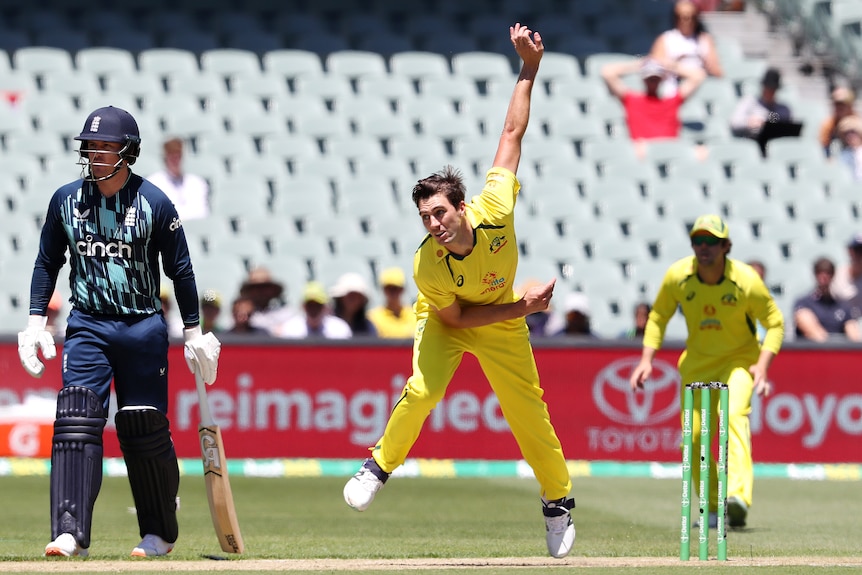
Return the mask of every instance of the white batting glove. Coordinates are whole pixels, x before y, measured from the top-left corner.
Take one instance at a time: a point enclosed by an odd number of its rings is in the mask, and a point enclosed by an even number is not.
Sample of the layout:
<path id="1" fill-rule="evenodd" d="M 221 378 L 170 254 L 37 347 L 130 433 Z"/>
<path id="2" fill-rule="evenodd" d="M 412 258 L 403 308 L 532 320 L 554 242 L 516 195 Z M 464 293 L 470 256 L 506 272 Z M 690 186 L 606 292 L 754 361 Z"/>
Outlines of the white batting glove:
<path id="1" fill-rule="evenodd" d="M 44 365 L 38 356 L 38 350 L 41 349 L 44 360 L 50 360 L 56 358 L 56 350 L 52 334 L 46 330 L 48 316 L 30 315 L 26 329 L 18 334 L 18 354 L 23 367 L 33 377 L 40 378 L 44 371 Z"/>
<path id="2" fill-rule="evenodd" d="M 220 355 L 221 344 L 212 332 L 203 335 L 200 325 L 195 327 L 184 329 L 184 354 L 188 367 L 193 374 L 198 372 L 206 384 L 211 385 L 216 381 L 219 355 Z"/>

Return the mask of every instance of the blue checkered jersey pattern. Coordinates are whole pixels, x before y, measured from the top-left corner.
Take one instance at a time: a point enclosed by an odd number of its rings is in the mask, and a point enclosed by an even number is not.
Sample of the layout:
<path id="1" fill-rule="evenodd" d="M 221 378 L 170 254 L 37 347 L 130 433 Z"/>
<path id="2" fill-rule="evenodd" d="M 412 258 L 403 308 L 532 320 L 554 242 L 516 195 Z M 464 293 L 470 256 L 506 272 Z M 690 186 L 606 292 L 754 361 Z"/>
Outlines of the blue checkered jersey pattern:
<path id="1" fill-rule="evenodd" d="M 123 188 L 111 198 L 103 196 L 94 183 L 80 180 L 64 185 L 55 192 L 50 201 L 43 228 L 32 280 L 30 314 L 44 315 L 60 270 L 65 263 L 67 249 L 71 268 L 70 275 L 73 307 L 90 314 L 115 316 L 152 314 L 161 310 L 159 261 L 160 255 L 165 275 L 172 280 L 179 310 L 185 325 L 197 325 L 199 317 L 195 279 L 182 224 L 172 203 L 160 189 L 136 174 L 131 174 Z"/>

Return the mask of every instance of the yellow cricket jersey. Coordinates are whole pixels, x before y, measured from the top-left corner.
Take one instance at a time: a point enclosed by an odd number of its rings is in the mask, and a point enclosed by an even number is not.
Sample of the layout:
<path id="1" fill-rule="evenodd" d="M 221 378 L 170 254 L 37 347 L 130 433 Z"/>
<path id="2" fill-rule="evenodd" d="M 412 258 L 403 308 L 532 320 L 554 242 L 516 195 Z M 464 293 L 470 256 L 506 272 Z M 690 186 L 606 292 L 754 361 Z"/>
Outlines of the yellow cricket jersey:
<path id="1" fill-rule="evenodd" d="M 687 324 L 686 353 L 690 359 L 700 358 L 707 362 L 715 358 L 752 357 L 756 360 L 761 348 L 757 339 L 756 320 L 760 321 L 767 331 L 761 347 L 777 354 L 781 346 L 784 334 L 783 315 L 759 275 L 747 264 L 727 258 L 723 280 L 715 285 L 707 285 L 701 282 L 696 273 L 696 257 L 690 256 L 674 262 L 665 274 L 647 323 L 643 343 L 645 347 L 660 349 L 666 326 L 679 306 Z"/>
<path id="2" fill-rule="evenodd" d="M 474 197 L 466 205 L 466 216 L 474 231 L 474 249 L 468 256 L 461 256 L 450 252 L 439 244 L 428 233 L 416 253 L 414 259 L 414 279 L 419 292 L 416 304 L 417 320 L 426 319 L 432 306 L 442 310 L 457 301 L 463 306 L 510 303 L 518 299 L 512 289 L 519 257 L 514 227 L 514 208 L 520 185 L 514 173 L 504 168 L 494 167 L 487 172 L 485 185 L 480 195 Z"/>

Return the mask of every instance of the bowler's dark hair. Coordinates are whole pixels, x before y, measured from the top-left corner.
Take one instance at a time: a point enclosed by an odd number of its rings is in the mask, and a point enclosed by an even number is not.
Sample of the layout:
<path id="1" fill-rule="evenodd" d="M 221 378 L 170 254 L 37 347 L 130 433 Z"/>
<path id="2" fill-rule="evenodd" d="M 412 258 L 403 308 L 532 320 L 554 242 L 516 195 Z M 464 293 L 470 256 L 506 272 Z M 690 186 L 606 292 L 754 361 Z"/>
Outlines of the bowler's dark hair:
<path id="1" fill-rule="evenodd" d="M 417 208 L 420 201 L 426 199 L 439 193 L 444 193 L 452 205 L 457 207 L 465 198 L 465 188 L 461 172 L 452 166 L 448 164 L 444 169 L 435 173 L 430 176 L 418 181 L 414 187 L 412 193 L 412 199 Z"/>

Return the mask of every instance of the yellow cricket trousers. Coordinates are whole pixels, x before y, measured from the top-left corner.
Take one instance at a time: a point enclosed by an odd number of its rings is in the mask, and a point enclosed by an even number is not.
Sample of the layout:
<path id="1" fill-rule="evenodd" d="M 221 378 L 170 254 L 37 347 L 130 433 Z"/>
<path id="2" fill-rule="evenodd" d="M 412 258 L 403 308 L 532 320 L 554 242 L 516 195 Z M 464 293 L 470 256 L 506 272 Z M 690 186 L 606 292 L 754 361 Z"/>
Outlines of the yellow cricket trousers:
<path id="1" fill-rule="evenodd" d="M 392 412 L 382 437 L 374 448 L 373 457 L 384 471 L 391 472 L 405 461 L 429 413 L 444 396 L 447 388 L 465 352 L 471 353 L 476 357 L 500 404 L 502 412 L 526 461 L 533 470 L 541 489 L 541 495 L 549 500 L 562 498 L 569 494 L 571 482 L 560 442 L 550 421 L 529 339 L 528 329 L 523 319 L 503 322 L 477 328 L 455 329 L 447 327 L 432 314 L 431 318 L 419 321 L 413 351 L 413 372 Z"/>
<path id="2" fill-rule="evenodd" d="M 681 368 L 680 373 L 683 386 L 687 383 L 716 381 L 728 384 L 729 393 L 728 418 L 728 474 L 727 497 L 737 497 L 750 507 L 752 503 L 754 481 L 751 436 L 749 417 L 753 390 L 753 379 L 747 368 L 754 362 L 738 362 L 735 364 L 727 363 L 719 369 L 707 371 L 701 369 L 696 372 L 689 373 Z M 693 457 L 692 471 L 693 485 L 699 485 L 700 469 L 696 462 L 699 460 L 701 427 L 700 394 L 695 389 L 692 423 Z M 716 453 L 713 449 L 710 463 L 709 510 L 716 511 L 718 498 L 717 491 Z M 711 424 L 710 429 L 713 444 L 717 446 L 718 432 L 718 414 L 719 392 L 712 391 L 710 405 Z"/>

